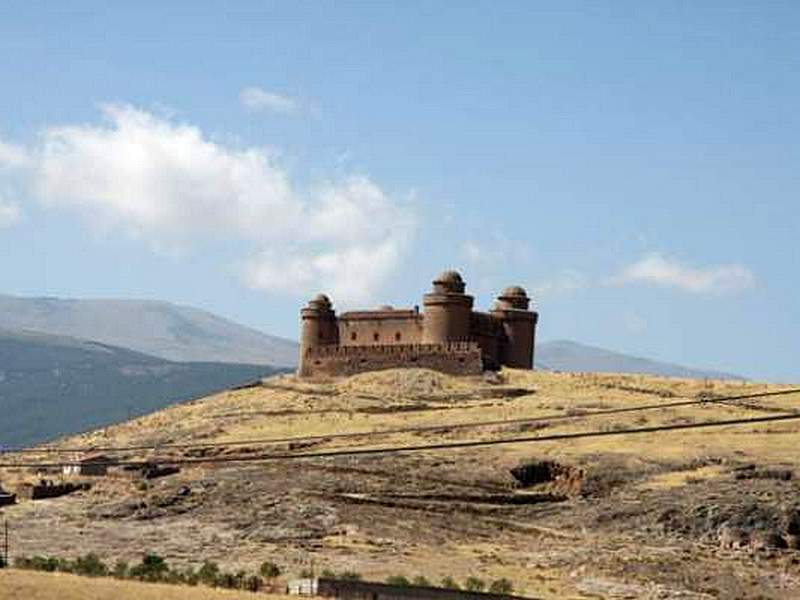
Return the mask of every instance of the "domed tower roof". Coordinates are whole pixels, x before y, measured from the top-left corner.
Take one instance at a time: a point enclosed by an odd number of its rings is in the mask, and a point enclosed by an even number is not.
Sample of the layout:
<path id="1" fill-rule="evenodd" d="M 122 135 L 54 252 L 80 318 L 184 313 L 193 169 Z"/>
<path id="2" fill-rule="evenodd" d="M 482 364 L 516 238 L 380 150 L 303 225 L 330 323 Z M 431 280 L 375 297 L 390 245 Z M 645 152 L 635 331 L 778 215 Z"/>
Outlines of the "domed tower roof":
<path id="1" fill-rule="evenodd" d="M 498 297 L 496 308 L 501 310 L 508 309 L 515 309 L 528 310 L 530 301 L 524 288 L 517 286 L 509 286 L 504 289 Z"/>
<path id="2" fill-rule="evenodd" d="M 321 309 L 330 309 L 332 305 L 330 299 L 324 294 L 320 293 L 313 298 L 309 301 L 309 306 L 314 308 Z"/>
<path id="3" fill-rule="evenodd" d="M 512 297 L 527 298 L 527 294 L 524 288 L 517 286 L 510 286 L 502 290 L 501 297 Z"/>
<path id="4" fill-rule="evenodd" d="M 445 270 L 436 277 L 433 282 L 434 287 L 434 291 L 441 293 L 463 293 L 465 288 L 465 284 L 460 274 L 454 270 Z"/>

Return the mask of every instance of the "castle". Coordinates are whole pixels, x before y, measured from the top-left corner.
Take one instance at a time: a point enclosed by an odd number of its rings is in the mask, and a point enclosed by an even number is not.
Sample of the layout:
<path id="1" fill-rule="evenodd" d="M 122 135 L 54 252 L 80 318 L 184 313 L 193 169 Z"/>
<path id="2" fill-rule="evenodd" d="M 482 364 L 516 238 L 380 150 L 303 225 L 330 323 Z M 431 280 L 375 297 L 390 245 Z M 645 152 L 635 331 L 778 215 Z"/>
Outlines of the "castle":
<path id="1" fill-rule="evenodd" d="M 302 377 L 349 375 L 361 372 L 398 367 L 422 367 L 458 375 L 473 375 L 505 366 L 532 370 L 535 335 L 538 313 L 529 310 L 530 300 L 523 288 L 516 286 L 506 288 L 498 297 L 494 307 L 488 312 L 473 311 L 473 297 L 465 293 L 465 284 L 460 274 L 454 271 L 444 271 L 433 282 L 433 289 L 423 297 L 423 313 L 418 308 L 400 309 L 384 306 L 376 310 L 352 311 L 337 315 L 328 297 L 323 294 L 317 295 L 301 311 L 302 330 L 300 363 L 298 373 Z"/>

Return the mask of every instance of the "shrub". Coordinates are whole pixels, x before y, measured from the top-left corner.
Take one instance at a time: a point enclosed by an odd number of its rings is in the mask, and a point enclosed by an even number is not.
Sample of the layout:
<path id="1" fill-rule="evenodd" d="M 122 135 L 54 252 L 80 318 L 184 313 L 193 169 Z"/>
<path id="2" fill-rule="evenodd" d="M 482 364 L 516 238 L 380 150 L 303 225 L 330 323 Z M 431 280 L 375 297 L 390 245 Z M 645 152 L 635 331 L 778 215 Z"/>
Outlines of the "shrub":
<path id="1" fill-rule="evenodd" d="M 52 557 L 37 556 L 28 559 L 23 557 L 17 560 L 16 564 L 19 568 L 23 568 L 33 570 L 49 572 L 53 572 L 58 571 L 62 564 L 58 558 Z"/>
<path id="2" fill-rule="evenodd" d="M 273 579 L 281 575 L 281 570 L 279 566 L 273 562 L 269 561 L 264 561 L 261 565 L 259 569 L 259 573 L 266 579 Z"/>
<path id="3" fill-rule="evenodd" d="M 493 581 L 489 587 L 489 592 L 497 594 L 511 594 L 513 591 L 513 585 L 510 579 L 502 578 L 497 580 Z"/>
<path id="4" fill-rule="evenodd" d="M 240 571 L 236 573 L 222 572 L 217 576 L 217 587 L 232 589 L 241 589 L 244 580 L 246 575 L 244 571 Z"/>
<path id="5" fill-rule="evenodd" d="M 480 579 L 473 576 L 469 576 L 465 581 L 464 588 L 468 591 L 477 592 L 482 592 L 485 588 L 485 582 Z"/>
<path id="6" fill-rule="evenodd" d="M 263 587 L 263 580 L 257 575 L 252 575 L 247 577 L 243 583 L 243 589 L 252 592 L 259 592 Z"/>
<path id="7" fill-rule="evenodd" d="M 343 581 L 362 581 L 362 576 L 360 573 L 352 571 L 345 571 L 340 573 L 336 578 Z"/>
<path id="8" fill-rule="evenodd" d="M 72 570 L 75 574 L 93 577 L 106 576 L 109 571 L 105 564 L 98 556 L 93 553 L 89 553 L 84 556 L 76 558 L 72 566 Z"/>
<path id="9" fill-rule="evenodd" d="M 441 587 L 454 590 L 459 590 L 460 588 L 459 584 L 450 576 L 445 576 L 441 581 Z"/>
<path id="10" fill-rule="evenodd" d="M 165 560 L 157 554 L 150 553 L 144 556 L 140 564 L 136 565 L 130 569 L 130 576 L 133 578 L 152 582 L 164 580 L 169 571 L 169 568 Z"/>
<path id="11" fill-rule="evenodd" d="M 300 571 L 299 577 L 305 579 L 314 577 L 314 573 L 313 570 L 307 568 Z M 336 578 L 335 574 L 331 572 L 330 571 L 331 577 L 332 578 Z"/>
<path id="12" fill-rule="evenodd" d="M 430 587 L 431 586 L 431 582 L 425 577 L 421 575 L 417 575 L 412 581 L 413 585 L 418 586 Z"/>
<path id="13" fill-rule="evenodd" d="M 321 573 L 320 577 L 328 579 L 334 579 L 337 577 L 336 576 L 335 572 L 329 569 L 324 569 Z"/>
<path id="14" fill-rule="evenodd" d="M 197 577 L 200 583 L 202 583 L 207 586 L 213 587 L 217 585 L 217 581 L 219 576 L 219 568 L 217 564 L 206 560 L 197 572 Z"/>
<path id="15" fill-rule="evenodd" d="M 112 573 L 114 577 L 122 579 L 128 576 L 128 563 L 122 560 L 118 560 L 115 564 Z"/>
<path id="16" fill-rule="evenodd" d="M 410 581 L 406 577 L 402 575 L 394 575 L 387 578 L 386 581 L 387 584 L 398 586 L 402 586 L 406 587 L 411 585 Z"/>

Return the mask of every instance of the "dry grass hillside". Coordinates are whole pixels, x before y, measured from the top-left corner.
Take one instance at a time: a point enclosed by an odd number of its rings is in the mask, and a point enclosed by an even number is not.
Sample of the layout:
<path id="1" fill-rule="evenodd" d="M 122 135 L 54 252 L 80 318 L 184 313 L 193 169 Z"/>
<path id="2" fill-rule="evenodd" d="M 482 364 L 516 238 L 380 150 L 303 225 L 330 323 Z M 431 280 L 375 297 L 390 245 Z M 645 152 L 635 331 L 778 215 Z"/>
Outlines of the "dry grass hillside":
<path id="1" fill-rule="evenodd" d="M 254 595 L 250 593 L 194 587 L 124 581 L 107 578 L 88 578 L 71 575 L 11 570 L 0 571 L 0 600 L 178 600 L 253 600 Z M 270 600 L 288 600 L 291 596 L 271 595 Z"/>
<path id="2" fill-rule="evenodd" d="M 22 503 L 6 510 L 16 553 L 68 556 L 92 551 L 110 560 L 134 560 L 151 550 L 177 565 L 213 560 L 230 569 L 255 570 L 261 561 L 272 559 L 292 575 L 308 568 L 359 572 L 367 579 L 383 579 L 389 575 L 493 579 L 510 578 L 519 594 L 547 598 L 800 598 L 800 552 L 780 546 L 800 546 L 800 490 L 794 469 L 800 458 L 799 421 L 744 426 L 404 453 L 244 463 L 224 462 L 184 466 L 179 474 L 148 481 L 115 474 L 93 481 L 92 489 L 56 499 Z M 231 391 L 60 442 L 62 446 L 163 445 L 155 453 L 163 459 L 219 458 L 506 438 L 762 416 L 797 409 L 800 395 L 534 423 L 498 424 L 478 429 L 458 428 L 456 424 L 557 415 L 579 416 L 592 411 L 784 389 L 774 385 L 632 376 L 505 371 L 499 381 L 454 378 L 423 370 L 394 370 L 333 381 L 301 382 L 290 376 L 269 379 L 260 387 Z M 333 437 L 263 446 L 251 440 L 399 429 L 427 426 L 427 430 L 354 438 Z M 238 442 L 238 446 L 171 449 L 166 444 L 181 442 Z M 6 488 L 33 477 L 25 468 L 1 473 Z M 526 463 L 529 484 L 521 487 L 509 470 Z M 128 452 L 124 457 L 137 460 L 152 453 Z"/>

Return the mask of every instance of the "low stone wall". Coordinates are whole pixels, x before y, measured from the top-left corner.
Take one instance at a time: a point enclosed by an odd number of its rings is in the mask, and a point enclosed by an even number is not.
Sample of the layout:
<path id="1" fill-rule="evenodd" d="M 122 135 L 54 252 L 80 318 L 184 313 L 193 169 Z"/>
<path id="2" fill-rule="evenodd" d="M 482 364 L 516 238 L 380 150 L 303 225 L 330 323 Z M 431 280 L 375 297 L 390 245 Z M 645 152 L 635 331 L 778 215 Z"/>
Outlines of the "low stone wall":
<path id="1" fill-rule="evenodd" d="M 321 376 L 347 376 L 363 372 L 402 367 L 426 368 L 454 375 L 479 375 L 482 371 L 482 362 L 480 346 L 475 342 L 453 342 L 446 344 L 397 344 L 381 346 L 322 346 L 307 349 L 303 357 L 299 374 L 306 377 Z"/>
<path id="2" fill-rule="evenodd" d="M 401 586 L 379 583 L 356 581 L 347 581 L 322 578 L 316 580 L 315 593 L 320 596 L 348 600 L 488 600 L 519 600 L 519 597 L 509 595 L 467 591 L 421 586 Z"/>

